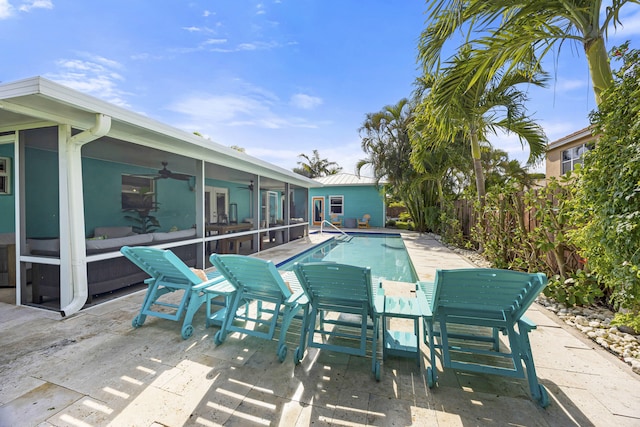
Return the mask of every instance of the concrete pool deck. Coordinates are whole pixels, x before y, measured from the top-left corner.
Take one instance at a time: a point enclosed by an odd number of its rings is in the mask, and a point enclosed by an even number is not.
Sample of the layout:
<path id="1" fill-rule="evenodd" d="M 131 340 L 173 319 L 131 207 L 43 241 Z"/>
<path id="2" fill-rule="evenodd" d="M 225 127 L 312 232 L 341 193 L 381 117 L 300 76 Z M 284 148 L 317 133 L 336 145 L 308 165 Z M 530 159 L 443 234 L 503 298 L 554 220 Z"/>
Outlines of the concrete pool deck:
<path id="1" fill-rule="evenodd" d="M 531 400 L 525 380 L 441 371 L 439 386 L 429 390 L 424 375 L 428 352 L 423 345 L 421 369 L 412 360 L 391 358 L 383 362 L 381 382 L 375 382 L 370 373 L 370 359 L 310 349 L 299 367 L 293 364 L 292 355 L 297 343 L 296 324 L 288 337 L 289 353 L 284 363 L 279 363 L 275 354 L 277 343 L 232 335 L 218 348 L 212 340 L 217 328 L 205 328 L 202 308 L 194 320 L 194 335 L 186 341 L 180 337 L 181 323 L 150 317 L 142 327 L 133 330 L 131 321 L 138 311 L 144 294 L 140 292 L 84 310 L 65 319 L 56 313 L 0 303 L 0 426 L 254 426 L 269 425 L 296 426 L 321 425 L 348 426 L 467 426 L 484 425 L 565 426 L 640 426 L 640 379 L 628 366 L 565 324 L 552 313 L 536 304 L 526 313 L 539 327 L 530 336 L 539 379 L 549 392 L 551 404 L 544 410 Z M 402 233 L 420 280 L 431 280 L 437 268 L 461 268 L 474 266 L 466 259 L 454 253 L 427 234 Z M 260 257 L 279 262 L 328 237 L 314 235 L 259 253 Z M 410 293 L 411 288 L 397 284 L 383 284 L 389 293 Z"/>

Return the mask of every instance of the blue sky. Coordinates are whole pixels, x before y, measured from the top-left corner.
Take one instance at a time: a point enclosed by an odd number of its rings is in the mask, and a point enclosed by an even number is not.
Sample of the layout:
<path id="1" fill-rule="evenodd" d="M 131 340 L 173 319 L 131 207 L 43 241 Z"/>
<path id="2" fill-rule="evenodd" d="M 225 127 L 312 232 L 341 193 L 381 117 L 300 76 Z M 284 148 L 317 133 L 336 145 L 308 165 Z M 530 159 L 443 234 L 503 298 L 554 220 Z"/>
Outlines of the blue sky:
<path id="1" fill-rule="evenodd" d="M 288 169 L 296 168 L 299 154 L 318 149 L 321 156 L 342 166 L 345 172 L 353 173 L 356 162 L 363 157 L 358 130 L 367 115 L 410 95 L 418 73 L 416 45 L 425 21 L 425 1 L 274 0 L 163 1 L 155 0 L 0 0 L 0 50 L 5 52 L 0 78 L 4 83 L 35 76 L 44 77 L 190 132 L 197 131 L 219 144 L 244 147 L 247 153 Z M 588 114 L 595 106 L 586 62 L 581 47 L 566 45 L 557 61 L 550 57 L 545 66 L 553 77 L 548 89 L 530 89 L 529 109 L 552 141 L 588 126 Z M 609 34 L 608 49 L 630 38 L 632 47 L 640 48 L 640 7 L 629 5 L 620 17 L 625 28 Z M 494 146 L 508 151 L 511 157 L 524 161 L 528 155 L 516 138 L 502 135 L 490 139 Z"/>

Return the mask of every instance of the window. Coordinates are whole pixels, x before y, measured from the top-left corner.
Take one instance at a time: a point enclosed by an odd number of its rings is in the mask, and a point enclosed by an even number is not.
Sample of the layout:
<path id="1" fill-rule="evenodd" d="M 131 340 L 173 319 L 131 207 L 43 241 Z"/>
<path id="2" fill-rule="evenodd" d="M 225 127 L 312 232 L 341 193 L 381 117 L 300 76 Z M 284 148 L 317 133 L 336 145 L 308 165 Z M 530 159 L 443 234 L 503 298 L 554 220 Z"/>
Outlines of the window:
<path id="1" fill-rule="evenodd" d="M 0 194 L 6 195 L 11 193 L 10 176 L 10 158 L 4 157 L 0 157 Z"/>
<path id="2" fill-rule="evenodd" d="M 343 215 L 344 213 L 343 207 L 344 205 L 344 197 L 342 196 L 329 196 L 330 210 L 330 214 Z"/>
<path id="3" fill-rule="evenodd" d="M 155 210 L 156 206 L 155 189 L 155 182 L 153 178 L 141 176 L 122 174 L 122 188 L 121 192 L 122 208 L 124 210 L 137 210 L 144 209 Z"/>
<path id="4" fill-rule="evenodd" d="M 576 164 L 583 164 L 583 157 L 584 153 L 593 149 L 593 143 L 587 143 L 562 151 L 562 174 L 564 174 L 575 169 Z"/>

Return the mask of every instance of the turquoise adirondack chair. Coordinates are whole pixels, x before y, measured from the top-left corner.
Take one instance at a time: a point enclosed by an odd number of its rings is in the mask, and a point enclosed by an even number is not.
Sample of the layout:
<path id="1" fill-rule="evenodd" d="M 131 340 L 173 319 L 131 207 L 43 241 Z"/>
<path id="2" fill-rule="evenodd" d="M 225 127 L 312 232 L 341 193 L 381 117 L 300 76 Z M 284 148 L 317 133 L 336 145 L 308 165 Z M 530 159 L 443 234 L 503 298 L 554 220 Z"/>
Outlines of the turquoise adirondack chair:
<path id="1" fill-rule="evenodd" d="M 543 408 L 549 405 L 547 390 L 538 382 L 528 334 L 537 326 L 523 315 L 548 282 L 543 273 L 527 273 L 496 269 L 476 269 L 437 270 L 434 282 L 417 282 L 417 297 L 423 307 L 424 318 L 424 341 L 429 344 L 431 367 L 427 369 L 427 380 L 429 387 L 433 387 L 438 380 L 435 368 L 437 352 L 444 368 L 473 372 L 494 374 L 517 378 L 527 378 L 531 395 Z M 509 348 L 501 351 L 499 338 L 500 332 L 508 337 Z M 482 330 L 490 332 L 482 334 Z"/>
<path id="2" fill-rule="evenodd" d="M 306 317 L 307 299 L 299 288 L 295 275 L 290 272 L 284 273 L 284 278 L 272 262 L 241 255 L 226 255 L 212 254 L 210 260 L 219 272 L 237 289 L 226 312 L 235 314 L 226 316 L 221 328 L 214 336 L 214 342 L 218 345 L 222 344 L 230 332 L 237 332 L 256 337 L 269 340 L 273 339 L 279 318 L 282 317 L 277 352 L 279 361 L 283 362 L 287 355 L 286 334 L 291 323 L 295 316 L 302 310 L 302 318 Z M 257 306 L 257 315 L 253 318 L 249 310 L 237 311 L 240 306 L 255 301 Z M 273 303 L 274 309 L 267 309 L 263 303 Z M 267 331 L 260 330 L 263 325 L 269 326 Z M 241 325 L 254 324 L 255 328 L 245 327 Z M 263 318 L 264 313 L 272 314 L 267 318 Z M 234 325 L 236 319 L 244 321 Z"/>
<path id="3" fill-rule="evenodd" d="M 221 295 L 228 300 L 235 291 L 234 287 L 227 282 L 218 272 L 207 273 L 208 280 L 204 281 L 195 273 L 177 256 L 171 251 L 148 247 L 133 247 L 125 246 L 121 248 L 121 253 L 150 276 L 145 282 L 148 286 L 140 312 L 132 321 L 132 327 L 137 328 L 143 325 L 148 315 L 175 321 L 179 321 L 185 313 L 181 333 L 183 339 L 189 338 L 193 332 L 192 320 L 201 305 L 206 303 L 207 311 L 207 327 L 212 323 L 221 325 L 226 309 L 222 308 L 212 312 L 212 305 L 223 305 L 215 299 Z M 183 292 L 178 303 L 169 300 L 167 295 L 177 291 Z"/>
<path id="4" fill-rule="evenodd" d="M 379 286 L 372 286 L 371 269 L 329 262 L 313 262 L 311 263 L 295 263 L 294 270 L 301 286 L 309 301 L 310 309 L 304 323 L 299 346 L 294 355 L 294 360 L 297 365 L 303 359 L 306 347 L 324 349 L 353 355 L 366 356 L 367 344 L 371 342 L 372 364 L 372 372 L 377 381 L 381 379 L 380 363 L 377 359 L 377 340 L 380 326 L 380 318 L 384 309 L 384 290 Z M 340 315 L 336 319 L 326 315 L 331 313 Z M 346 317 L 357 318 L 357 321 L 341 318 Z M 318 335 L 323 340 L 315 340 Z M 369 321 L 373 322 L 373 327 L 370 326 Z"/>

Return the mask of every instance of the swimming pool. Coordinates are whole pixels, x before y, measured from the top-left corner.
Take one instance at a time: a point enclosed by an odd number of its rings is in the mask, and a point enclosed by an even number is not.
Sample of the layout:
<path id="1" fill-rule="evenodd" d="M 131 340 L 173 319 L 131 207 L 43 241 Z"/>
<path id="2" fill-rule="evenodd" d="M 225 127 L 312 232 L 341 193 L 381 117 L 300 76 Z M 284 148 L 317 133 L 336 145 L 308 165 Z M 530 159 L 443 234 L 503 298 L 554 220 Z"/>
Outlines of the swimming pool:
<path id="1" fill-rule="evenodd" d="M 307 262 L 328 261 L 365 267 L 371 267 L 372 277 L 393 281 L 415 283 L 418 279 L 401 236 L 396 234 L 379 234 L 368 233 L 364 234 L 349 234 L 353 238 L 349 241 L 341 241 L 332 239 L 297 255 L 278 264 L 278 269 L 290 270 L 295 262 Z"/>

